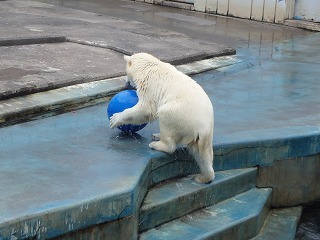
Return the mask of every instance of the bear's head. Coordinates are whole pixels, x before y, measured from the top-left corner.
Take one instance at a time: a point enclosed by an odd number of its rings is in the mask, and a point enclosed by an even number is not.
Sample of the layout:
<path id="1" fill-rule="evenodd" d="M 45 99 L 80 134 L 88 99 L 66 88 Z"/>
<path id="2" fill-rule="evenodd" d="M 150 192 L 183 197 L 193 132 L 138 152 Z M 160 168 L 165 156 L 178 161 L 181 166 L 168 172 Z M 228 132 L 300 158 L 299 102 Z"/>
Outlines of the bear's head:
<path id="1" fill-rule="evenodd" d="M 124 55 L 124 59 L 125 59 L 127 64 L 126 65 L 126 71 L 127 75 L 126 82 L 126 87 L 129 88 L 136 88 L 136 85 L 130 73 L 131 73 L 131 69 L 132 61 L 130 56 L 128 56 Z"/>
<path id="2" fill-rule="evenodd" d="M 130 85 L 130 86 L 135 87 L 140 83 L 145 80 L 148 76 L 149 71 L 147 70 L 149 69 L 156 65 L 160 63 L 160 60 L 159 60 L 151 55 L 146 53 L 138 53 L 136 54 L 131 55 L 133 56 L 128 56 L 124 55 L 124 58 L 127 64 L 126 63 L 127 82 L 127 86 Z"/>

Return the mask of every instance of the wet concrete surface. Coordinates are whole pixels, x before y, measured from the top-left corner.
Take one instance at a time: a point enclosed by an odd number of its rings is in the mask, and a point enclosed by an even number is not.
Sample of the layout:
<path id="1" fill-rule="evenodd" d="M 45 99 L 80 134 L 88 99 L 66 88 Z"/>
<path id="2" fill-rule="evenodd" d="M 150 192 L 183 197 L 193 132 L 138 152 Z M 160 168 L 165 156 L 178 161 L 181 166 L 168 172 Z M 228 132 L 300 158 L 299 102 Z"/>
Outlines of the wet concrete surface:
<path id="1" fill-rule="evenodd" d="M 246 59 L 244 62 L 210 72 L 194 76 L 195 80 L 203 85 L 215 106 L 216 120 L 216 138 L 225 136 L 227 132 L 229 133 L 241 131 L 244 137 L 252 131 L 268 130 L 269 134 L 290 127 L 311 126 L 320 127 L 320 103 L 318 105 L 320 88 L 319 81 L 320 71 L 319 67 L 320 59 L 317 53 L 320 46 L 319 39 L 319 33 L 306 37 L 300 37 L 293 40 L 280 43 L 275 43 L 273 50 L 269 52 L 269 58 L 265 57 L 255 57 L 246 51 L 239 51 L 238 57 Z M 224 119 L 222 127 L 218 119 Z M 267 52 L 268 48 L 261 47 L 261 50 Z M 224 134 L 218 134 L 221 129 Z M 250 54 L 251 58 L 247 58 Z"/>
<path id="2" fill-rule="evenodd" d="M 0 139 L 2 143 L 0 147 L 1 171 L 0 177 L 1 181 L 0 192 L 1 221 L 0 225 L 6 222 L 37 213 L 88 201 L 105 197 L 111 197 L 126 194 L 130 195 L 131 185 L 135 185 L 140 177 L 141 172 L 149 160 L 148 155 L 152 153 L 147 146 L 147 140 L 143 137 L 136 136 L 128 137 L 122 137 L 118 131 L 109 130 L 106 109 L 108 105 L 105 104 L 83 110 L 69 113 L 54 117 L 1 129 Z M 142 135 L 150 135 L 150 128 L 142 131 Z M 20 150 L 15 150 L 18 145 Z"/>
<path id="3" fill-rule="evenodd" d="M 117 205 L 109 219 L 115 219 L 128 206 L 133 207 L 131 193 L 145 170 L 150 159 L 156 157 L 158 153 L 147 148 L 151 134 L 158 131 L 157 124 L 149 124 L 137 135 L 129 137 L 109 128 L 106 112 L 107 103 L 54 117 L 8 127 L 1 129 L 0 164 L 1 173 L 0 198 L 2 213 L 2 225 L 6 226 L 12 221 L 26 221 L 29 216 L 38 216 L 45 212 L 49 215 L 60 208 L 81 209 L 83 203 L 99 204 L 102 196 L 112 202 L 119 202 L 119 196 L 124 197 L 124 202 Z M 246 55 L 243 62 L 221 69 L 193 76 L 205 89 L 215 105 L 215 130 L 214 145 L 216 149 L 224 145 L 278 138 L 296 137 L 300 135 L 319 133 L 320 106 L 318 76 L 319 72 L 317 54 L 311 60 L 309 55 L 301 55 L 307 44 L 316 52 L 319 34 L 315 34 L 305 38 L 299 38 L 274 45 L 278 50 L 272 54 L 272 59 L 268 60 Z M 305 74 L 305 67 L 310 71 L 314 74 Z M 75 229 L 83 223 L 73 224 Z M 123 216 L 133 213 L 128 210 Z M 88 219 L 93 215 L 87 214 Z"/>
<path id="4" fill-rule="evenodd" d="M 241 62 L 224 68 L 193 76 L 204 88 L 214 103 L 215 109 L 215 130 L 214 145 L 218 148 L 224 145 L 285 137 L 294 137 L 307 134 L 318 134 L 320 129 L 319 66 L 319 34 L 312 33 L 285 27 L 204 15 L 199 13 L 191 13 L 178 10 L 124 1 L 107 1 L 104 6 L 86 4 L 80 1 L 55 1 L 55 3 L 66 6 L 73 4 L 78 8 L 87 8 L 100 14 L 126 17 L 128 21 L 144 19 L 150 24 L 158 24 L 166 28 L 187 33 L 189 37 L 197 37 L 199 42 L 213 38 L 214 42 L 227 44 L 237 49 L 237 55 Z M 115 207 L 105 210 L 110 213 L 108 221 L 132 214 L 133 203 L 132 195 L 150 159 L 159 155 L 147 147 L 151 134 L 158 131 L 157 124 L 150 124 L 137 135 L 131 136 L 124 136 L 116 130 L 109 129 L 106 111 L 107 103 L 103 104 L 53 117 L 0 129 L 0 181 L 0 198 L 1 218 L 0 227 L 10 226 L 44 214 L 48 216 L 56 210 L 73 208 L 82 211 L 89 203 L 101 205 L 101 199 L 106 199 Z M 5 74 L 12 77 L 16 74 L 22 75 L 27 73 L 7 67 Z M 29 75 L 40 69 L 27 69 Z M 91 211 L 87 216 L 95 216 Z M 64 220 L 63 216 L 57 220 Z M 74 230 L 78 226 L 74 223 Z"/>
<path id="5" fill-rule="evenodd" d="M 7 1 L 1 2 L 0 15 L 0 26 L 1 30 L 0 39 L 0 53 L 3 57 L 0 62 L 0 69 L 2 77 L 0 89 L 0 100 L 18 95 L 51 89 L 67 85 L 98 80 L 124 74 L 123 68 L 124 62 L 122 54 L 130 55 L 137 52 L 148 52 L 166 61 L 176 64 L 181 64 L 214 56 L 234 54 L 235 50 L 227 46 L 217 44 L 212 41 L 200 41 L 189 37 L 184 34 L 150 26 L 148 24 L 116 17 L 55 6 L 32 1 Z M 24 75 L 17 75 L 12 79 L 12 75 L 7 75 L 7 69 L 19 68 L 28 72 L 30 66 L 40 72 L 32 74 L 32 80 Z M 56 74 L 45 74 L 46 69 L 58 69 Z M 52 44 L 53 39 L 61 43 L 61 37 L 72 43 L 62 43 Z M 47 43 L 41 46 L 29 43 L 41 43 L 41 39 L 46 39 Z M 15 46 L 7 47 L 10 43 Z M 94 54 L 98 58 L 91 58 Z M 74 66 L 82 66 L 80 69 Z"/>
<path id="6" fill-rule="evenodd" d="M 316 240 L 320 239 L 320 202 L 318 202 L 311 205 L 307 206 L 303 209 L 303 213 L 301 217 L 295 238 L 295 240 Z"/>
<path id="7" fill-rule="evenodd" d="M 100 0 L 94 0 L 90 1 L 82 0 L 40 0 L 41 2 L 53 4 L 65 7 L 87 11 L 99 14 L 122 18 L 132 21 L 142 22 L 154 27 L 185 34 L 194 39 L 216 43 L 235 48 L 244 47 L 248 47 L 253 44 L 263 44 L 281 41 L 285 39 L 291 39 L 293 36 L 310 34 L 310 32 L 284 26 L 253 21 L 242 19 L 230 18 L 180 9 L 155 5 L 144 3 L 119 0 L 121 1 L 111 0 L 106 1 Z"/>

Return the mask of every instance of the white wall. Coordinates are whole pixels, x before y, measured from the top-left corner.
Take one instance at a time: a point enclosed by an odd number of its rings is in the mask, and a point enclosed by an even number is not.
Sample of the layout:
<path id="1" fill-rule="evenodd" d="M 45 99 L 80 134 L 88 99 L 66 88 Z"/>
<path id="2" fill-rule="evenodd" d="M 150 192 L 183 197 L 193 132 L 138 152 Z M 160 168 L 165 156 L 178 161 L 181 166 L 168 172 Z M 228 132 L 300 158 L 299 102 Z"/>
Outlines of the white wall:
<path id="1" fill-rule="evenodd" d="M 295 13 L 294 11 L 295 18 L 299 19 L 312 20 L 316 22 L 320 22 L 320 0 L 296 0 L 295 9 Z"/>
<path id="2" fill-rule="evenodd" d="M 274 23 L 284 23 L 284 19 L 290 19 L 294 18 L 312 20 L 320 23 L 320 0 L 175 0 L 178 2 L 183 2 L 194 3 L 194 9 L 197 11 L 212 13 L 243 18 Z M 161 4 L 164 0 L 135 0 L 138 1 L 142 1 Z"/>
<path id="3" fill-rule="evenodd" d="M 296 0 L 195 0 L 195 10 L 205 12 L 238 17 L 262 21 L 279 23 L 283 23 L 285 19 L 291 18 L 293 17 L 294 1 Z M 320 0 L 310 0 L 313 1 L 319 1 L 320 4 Z"/>

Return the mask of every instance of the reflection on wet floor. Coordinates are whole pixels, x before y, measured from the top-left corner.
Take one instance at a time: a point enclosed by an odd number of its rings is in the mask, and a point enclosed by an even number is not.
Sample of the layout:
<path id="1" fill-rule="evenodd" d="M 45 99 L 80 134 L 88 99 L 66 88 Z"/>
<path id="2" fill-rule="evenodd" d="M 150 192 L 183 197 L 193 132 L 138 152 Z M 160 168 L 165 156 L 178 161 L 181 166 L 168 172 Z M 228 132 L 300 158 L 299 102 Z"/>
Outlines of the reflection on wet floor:
<path id="1" fill-rule="evenodd" d="M 273 60 L 249 58 L 237 64 L 220 69 L 197 75 L 192 77 L 205 88 L 215 106 L 216 122 L 215 127 L 216 137 L 220 135 L 219 131 L 224 128 L 224 134 L 230 130 L 242 131 L 264 129 L 273 129 L 285 127 L 294 127 L 306 125 L 311 126 L 319 126 L 320 110 L 320 105 L 315 104 L 319 99 L 318 94 L 320 90 L 317 77 L 320 73 L 318 66 L 319 62 L 312 63 L 304 62 L 309 59 L 301 57 L 299 60 L 293 60 L 285 54 L 279 53 L 273 56 Z M 238 117 L 231 119 L 229 115 Z M 307 74 L 311 72 L 314 74 Z"/>
<path id="2" fill-rule="evenodd" d="M 109 1 L 99 0 L 39 0 L 39 1 L 92 12 L 99 14 L 122 18 L 134 21 L 138 21 L 149 24 L 155 27 L 160 27 L 165 29 L 182 33 L 194 38 L 225 45 L 236 48 L 249 48 L 253 45 L 268 45 L 272 48 L 272 43 L 280 41 L 292 39 L 294 36 L 311 34 L 310 32 L 278 25 L 242 19 L 237 19 L 209 14 L 205 14 L 197 12 L 149 4 L 127 1 L 107 0 Z"/>

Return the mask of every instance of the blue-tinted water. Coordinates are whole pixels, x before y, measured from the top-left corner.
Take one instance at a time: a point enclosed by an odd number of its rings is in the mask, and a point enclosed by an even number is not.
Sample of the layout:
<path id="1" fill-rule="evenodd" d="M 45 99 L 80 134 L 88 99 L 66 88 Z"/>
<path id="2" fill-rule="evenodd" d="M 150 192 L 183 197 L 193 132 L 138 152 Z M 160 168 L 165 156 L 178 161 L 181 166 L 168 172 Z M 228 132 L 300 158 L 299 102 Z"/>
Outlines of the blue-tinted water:
<path id="1" fill-rule="evenodd" d="M 304 208 L 303 211 L 299 224 L 296 235 L 295 240 L 319 240 L 320 238 L 320 202 L 318 202 L 314 204 Z"/>

